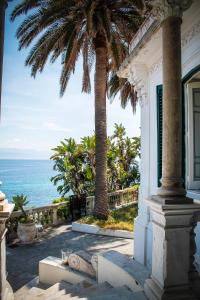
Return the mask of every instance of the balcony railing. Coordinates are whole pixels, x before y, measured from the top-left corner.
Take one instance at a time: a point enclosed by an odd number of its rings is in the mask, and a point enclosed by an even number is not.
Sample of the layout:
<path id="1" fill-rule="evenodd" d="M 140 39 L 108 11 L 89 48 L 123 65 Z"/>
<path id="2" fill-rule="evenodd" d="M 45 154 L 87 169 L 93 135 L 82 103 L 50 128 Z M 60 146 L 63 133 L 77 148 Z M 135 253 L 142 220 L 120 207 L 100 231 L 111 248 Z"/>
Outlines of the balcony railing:
<path id="1" fill-rule="evenodd" d="M 66 214 L 62 213 L 62 210 L 69 207 L 69 203 L 67 202 L 60 202 L 62 203 L 53 204 L 45 206 L 41 206 L 41 207 L 27 209 L 25 210 L 28 216 L 31 216 L 35 222 L 41 224 L 45 226 L 48 225 L 57 225 L 60 223 L 62 223 L 63 219 L 65 219 Z M 21 211 L 14 211 L 11 216 L 11 219 L 19 218 L 22 214 Z"/>
<path id="2" fill-rule="evenodd" d="M 60 202 L 62 203 L 53 204 L 45 206 L 34 208 L 30 208 L 25 210 L 28 216 L 32 217 L 36 224 L 42 224 L 44 228 L 47 227 L 62 224 L 66 222 L 66 221 L 70 221 L 70 207 L 69 202 Z M 126 188 L 128 189 L 121 190 L 114 192 L 108 194 L 108 201 L 110 209 L 114 209 L 124 205 L 132 204 L 137 202 L 138 198 L 138 190 L 134 188 Z M 16 233 L 17 229 L 18 220 L 22 214 L 21 211 L 14 211 L 11 216 L 7 223 L 9 233 Z M 87 214 L 91 214 L 94 208 L 95 198 L 94 196 L 89 196 L 86 200 L 86 210 Z"/>
<path id="3" fill-rule="evenodd" d="M 108 194 L 108 201 L 109 207 L 110 209 L 114 209 L 119 207 L 123 205 L 131 204 L 132 203 L 136 203 L 138 199 L 138 188 L 137 190 L 134 186 L 133 188 L 128 188 L 123 190 L 119 190 Z M 87 209 L 86 207 L 87 214 L 90 214 L 93 210 L 94 209 L 95 197 L 93 196 L 89 196 L 91 197 L 87 197 L 87 203 L 86 201 Z"/>

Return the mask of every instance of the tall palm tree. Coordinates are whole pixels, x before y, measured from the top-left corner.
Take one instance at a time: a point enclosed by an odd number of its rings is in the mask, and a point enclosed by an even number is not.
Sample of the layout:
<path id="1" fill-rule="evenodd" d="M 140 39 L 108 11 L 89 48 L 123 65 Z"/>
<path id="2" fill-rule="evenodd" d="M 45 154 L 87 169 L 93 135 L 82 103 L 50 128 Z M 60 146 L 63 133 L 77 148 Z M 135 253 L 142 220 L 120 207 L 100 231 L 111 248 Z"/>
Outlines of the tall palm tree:
<path id="1" fill-rule="evenodd" d="M 121 101 L 121 106 L 122 108 L 126 108 L 127 104 L 130 103 L 132 107 L 133 113 L 137 112 L 136 111 L 136 107 L 138 102 L 137 94 L 135 90 L 133 85 L 131 85 L 127 78 L 119 78 L 116 73 L 111 73 L 108 84 L 108 95 L 112 102 L 113 101 L 118 93 Z"/>
<path id="2" fill-rule="evenodd" d="M 0 0 L 0 118 L 1 116 L 1 100 L 2 86 L 2 82 L 3 64 L 3 55 L 4 43 L 4 39 L 5 21 L 5 12 L 7 5 L 7 0 Z"/>
<path id="3" fill-rule="evenodd" d="M 106 159 L 107 146 L 106 141 L 107 134 L 106 123 L 106 102 L 107 80 L 108 74 L 110 70 L 116 71 L 125 57 L 128 43 L 140 24 L 142 19 L 140 14 L 145 8 L 145 3 L 141 0 L 31 0 L 24 0 L 13 10 L 11 17 L 12 21 L 18 16 L 26 14 L 26 17 L 19 27 L 16 34 L 19 41 L 19 49 L 26 48 L 35 40 L 36 40 L 26 60 L 26 65 L 31 66 L 32 72 L 32 76 L 35 77 L 38 71 L 42 71 L 49 57 L 52 64 L 58 57 L 62 56 L 62 70 L 60 80 L 61 87 L 60 91 L 61 97 L 65 90 L 71 74 L 74 72 L 79 55 L 82 54 L 83 60 L 83 71 L 82 92 L 90 92 L 91 88 L 90 79 L 90 71 L 95 57 L 95 124 L 96 146 L 96 168 L 95 191 L 95 205 L 94 214 L 98 217 L 104 219 L 108 216 L 106 173 L 107 164 Z"/>

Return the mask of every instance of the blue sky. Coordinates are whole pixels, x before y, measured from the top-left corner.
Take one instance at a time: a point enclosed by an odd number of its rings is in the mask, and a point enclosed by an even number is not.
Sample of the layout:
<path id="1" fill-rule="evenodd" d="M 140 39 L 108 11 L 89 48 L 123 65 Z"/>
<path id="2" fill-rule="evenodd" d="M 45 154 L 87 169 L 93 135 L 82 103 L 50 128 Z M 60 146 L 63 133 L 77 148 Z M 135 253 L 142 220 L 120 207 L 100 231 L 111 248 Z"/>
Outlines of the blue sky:
<path id="1" fill-rule="evenodd" d="M 59 78 L 61 69 L 59 62 L 47 65 L 44 71 L 34 79 L 30 75 L 30 69 L 24 66 L 24 63 L 28 50 L 18 51 L 18 44 L 15 35 L 16 29 L 20 21 L 20 19 L 13 23 L 9 22 L 9 15 L 13 7 L 18 1 L 13 1 L 7 10 L 5 41 L 4 66 L 2 103 L 2 116 L 0 130 L 1 141 L 0 146 L 0 158 L 35 158 L 48 158 L 51 154 L 50 149 L 56 146 L 61 139 L 72 137 L 78 140 L 83 136 L 92 134 L 94 129 L 94 100 L 93 93 L 89 95 L 81 93 L 81 82 L 82 66 L 80 61 L 77 65 L 76 73 L 71 79 L 65 94 L 61 99 L 59 96 Z M 124 111 L 120 106 L 120 101 L 116 98 L 112 104 L 107 101 L 107 112 L 108 134 L 113 132 L 114 123 L 123 123 L 129 136 L 135 136 L 140 134 L 139 108 L 134 117 L 130 105 Z"/>

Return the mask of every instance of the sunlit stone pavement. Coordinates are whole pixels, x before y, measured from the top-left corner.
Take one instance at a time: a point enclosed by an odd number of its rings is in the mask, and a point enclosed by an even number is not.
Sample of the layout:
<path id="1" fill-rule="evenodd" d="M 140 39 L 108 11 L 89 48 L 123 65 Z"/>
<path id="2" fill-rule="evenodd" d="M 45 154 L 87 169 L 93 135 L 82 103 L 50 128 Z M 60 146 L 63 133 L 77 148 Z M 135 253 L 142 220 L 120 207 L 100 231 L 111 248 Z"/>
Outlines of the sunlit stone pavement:
<path id="1" fill-rule="evenodd" d="M 84 250 L 93 253 L 109 250 L 115 250 L 120 252 L 129 256 L 133 256 L 133 240 L 88 234 L 84 234 L 70 231 L 72 226 L 66 225 L 55 228 L 48 229 L 42 237 L 30 245 L 17 245 L 14 247 L 7 247 L 7 263 L 8 279 L 14 291 L 18 290 L 21 287 L 38 275 L 38 269 L 39 261 L 49 256 L 61 257 L 61 249 L 71 248 L 73 251 Z"/>

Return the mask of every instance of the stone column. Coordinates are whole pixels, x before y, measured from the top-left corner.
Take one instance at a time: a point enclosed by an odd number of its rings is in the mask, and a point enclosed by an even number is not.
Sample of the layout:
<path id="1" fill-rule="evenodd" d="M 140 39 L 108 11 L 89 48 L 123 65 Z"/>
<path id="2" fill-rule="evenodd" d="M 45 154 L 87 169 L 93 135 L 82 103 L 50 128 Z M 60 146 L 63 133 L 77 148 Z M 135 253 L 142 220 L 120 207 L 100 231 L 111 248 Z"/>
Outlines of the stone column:
<path id="1" fill-rule="evenodd" d="M 185 194 L 182 183 L 181 154 L 182 139 L 181 138 L 182 134 L 181 99 L 181 18 L 174 16 L 170 16 L 162 22 L 163 42 L 163 118 L 163 150 L 162 173 L 162 186 L 158 194 L 180 195 Z"/>
<path id="2" fill-rule="evenodd" d="M 190 275 L 195 274 L 191 257 L 191 247 L 195 248 L 192 241 L 194 240 L 193 229 L 194 224 L 193 219 L 194 213 L 200 210 L 200 204 L 194 204 L 192 199 L 186 198 L 181 176 L 182 156 L 181 154 L 182 142 L 181 138 L 182 134 L 181 89 L 181 19 L 183 11 L 191 6 L 192 1 L 186 0 L 154 0 L 154 8 L 155 16 L 161 18 L 161 23 L 163 43 L 163 111 L 163 150 L 162 173 L 162 185 L 156 196 L 152 196 L 148 203 L 150 207 L 153 229 L 152 262 L 152 270 L 151 279 L 148 279 L 145 284 L 145 293 L 150 300 L 190 300 L 199 299 L 198 290 L 194 289 L 191 280 L 198 282 L 198 278 Z"/>
<path id="3" fill-rule="evenodd" d="M 192 2 L 191 0 L 182 1 L 180 0 L 162 0 L 156 1 L 155 10 L 155 14 L 161 18 L 162 35 L 163 67 L 163 151 L 161 188 L 158 189 L 158 195 L 165 197 L 162 202 L 167 203 L 169 201 L 179 203 L 183 201 L 191 202 L 191 201 L 180 196 L 185 196 L 185 189 L 183 188 L 182 169 L 182 117 L 181 92 L 182 88 L 181 79 L 181 32 L 182 12 L 190 6 Z M 171 198 L 167 198 L 164 196 L 172 196 Z"/>
<path id="4" fill-rule="evenodd" d="M 0 190 L 0 300 L 14 300 L 14 297 L 12 289 L 6 279 L 7 274 L 6 269 L 6 250 L 5 237 L 7 229 L 6 228 L 6 224 L 5 226 L 7 220 L 10 216 L 14 208 L 14 205 L 10 204 L 6 201 L 5 200 L 5 196 Z M 4 39 L 5 19 L 5 11 L 7 4 L 7 0 L 0 0 L 0 116 L 1 114 L 1 102 L 2 84 L 3 62 Z"/>
<path id="5" fill-rule="evenodd" d="M 4 42 L 4 38 L 5 20 L 5 10 L 7 5 L 7 1 L 5 0 L 0 0 L 0 114 L 1 112 L 1 100 L 2 86 L 2 82 L 3 64 L 3 56 Z"/>
<path id="6" fill-rule="evenodd" d="M 7 281 L 6 276 L 7 278 L 6 265 L 6 247 L 5 238 L 7 230 L 5 225 L 7 220 L 10 216 L 14 208 L 14 204 L 10 204 L 5 200 L 5 196 L 0 190 L 0 300 L 14 300 L 13 292 L 12 289 Z"/>

